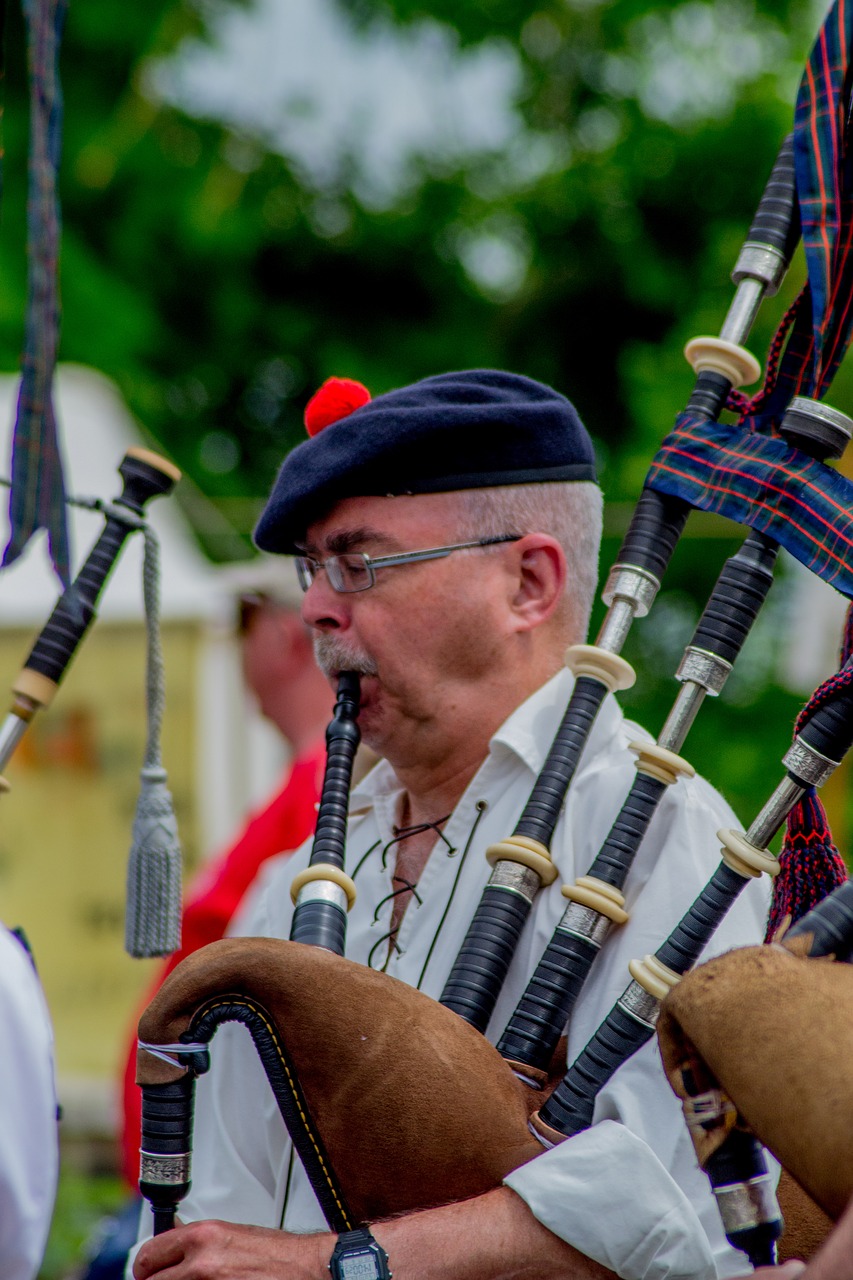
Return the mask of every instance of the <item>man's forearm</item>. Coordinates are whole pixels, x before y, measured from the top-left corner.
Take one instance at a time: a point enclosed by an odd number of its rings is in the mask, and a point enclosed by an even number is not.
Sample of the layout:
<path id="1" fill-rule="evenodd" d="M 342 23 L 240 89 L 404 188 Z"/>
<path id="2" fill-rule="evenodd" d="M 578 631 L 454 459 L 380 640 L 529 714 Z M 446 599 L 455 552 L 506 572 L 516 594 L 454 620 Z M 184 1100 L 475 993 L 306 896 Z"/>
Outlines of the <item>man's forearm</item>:
<path id="1" fill-rule="evenodd" d="M 380 1223 L 373 1226 L 373 1233 L 389 1255 L 389 1264 L 396 1280 L 458 1280 L 554 1280 L 601 1280 L 614 1274 L 582 1254 L 539 1223 L 522 1200 L 512 1191 L 503 1187 L 476 1198 Z"/>
<path id="2" fill-rule="evenodd" d="M 389 1220 L 373 1226 L 374 1235 L 387 1253 L 395 1280 L 521 1280 L 609 1280 L 613 1273 L 585 1256 L 541 1225 L 520 1198 L 508 1188 L 500 1188 L 474 1199 Z M 328 1280 L 328 1263 L 337 1237 L 326 1233 L 305 1236 L 222 1223 L 196 1223 L 156 1237 L 142 1246 L 133 1268 L 135 1278 L 146 1280 L 169 1268 L 170 1280 L 262 1280 Z"/>

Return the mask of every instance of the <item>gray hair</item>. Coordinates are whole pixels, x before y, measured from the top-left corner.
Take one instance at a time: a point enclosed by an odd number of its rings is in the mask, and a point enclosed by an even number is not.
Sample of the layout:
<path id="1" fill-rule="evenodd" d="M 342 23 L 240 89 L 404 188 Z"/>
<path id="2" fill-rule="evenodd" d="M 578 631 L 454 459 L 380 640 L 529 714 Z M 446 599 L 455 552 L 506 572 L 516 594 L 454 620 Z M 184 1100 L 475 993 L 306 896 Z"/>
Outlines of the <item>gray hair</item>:
<path id="1" fill-rule="evenodd" d="M 566 604 L 573 641 L 582 641 L 586 636 L 598 578 L 603 504 L 601 491 L 596 483 L 574 481 L 514 485 L 459 491 L 461 514 L 459 540 L 465 541 L 503 533 L 543 533 L 554 537 L 562 547 L 567 560 Z"/>

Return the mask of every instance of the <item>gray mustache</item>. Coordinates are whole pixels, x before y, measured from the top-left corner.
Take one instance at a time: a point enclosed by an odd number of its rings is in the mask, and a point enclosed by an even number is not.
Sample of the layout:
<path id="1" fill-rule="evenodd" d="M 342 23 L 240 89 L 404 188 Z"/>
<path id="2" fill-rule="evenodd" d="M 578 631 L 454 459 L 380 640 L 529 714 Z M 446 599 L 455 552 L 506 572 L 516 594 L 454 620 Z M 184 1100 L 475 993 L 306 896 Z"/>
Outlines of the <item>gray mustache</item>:
<path id="1" fill-rule="evenodd" d="M 337 637 L 321 634 L 314 637 L 314 652 L 317 663 L 321 670 L 327 677 L 344 670 L 352 671 L 361 676 L 375 676 L 378 672 L 376 663 L 365 655 L 360 655 L 352 652 Z"/>

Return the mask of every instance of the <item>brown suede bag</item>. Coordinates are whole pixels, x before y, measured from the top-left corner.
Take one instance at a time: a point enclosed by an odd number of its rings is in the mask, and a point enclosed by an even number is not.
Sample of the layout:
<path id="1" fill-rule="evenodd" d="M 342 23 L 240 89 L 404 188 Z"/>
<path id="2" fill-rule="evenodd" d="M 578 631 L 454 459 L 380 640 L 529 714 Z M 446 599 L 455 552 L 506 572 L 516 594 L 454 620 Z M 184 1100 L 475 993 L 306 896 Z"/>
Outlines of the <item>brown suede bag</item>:
<path id="1" fill-rule="evenodd" d="M 665 1068 L 676 1095 L 690 1108 L 686 1079 L 708 1089 L 719 1088 L 732 1103 L 731 1113 L 712 1130 L 691 1129 L 700 1163 L 704 1163 L 734 1123 L 750 1129 L 776 1157 L 790 1176 L 780 1186 L 780 1199 L 788 1226 L 783 1240 L 785 1256 L 809 1256 L 848 1203 L 853 1185 L 853 966 L 805 957 L 809 939 L 798 939 L 788 948 L 776 945 L 738 949 L 711 961 L 686 975 L 664 1000 L 658 1025 L 658 1036 Z"/>
<path id="2" fill-rule="evenodd" d="M 188 957 L 172 973 L 139 1021 L 139 1040 L 153 1045 L 175 1043 L 208 999 L 248 998 L 266 1011 L 293 1064 L 309 1112 L 308 1121 L 322 1141 L 349 1207 L 359 1222 L 468 1198 L 498 1186 L 506 1174 L 543 1150 L 527 1128 L 527 1116 L 543 1097 L 522 1086 L 490 1043 L 455 1014 L 406 984 L 319 948 L 266 938 L 217 941 Z M 159 1083 L 183 1073 L 140 1048 L 136 1082 Z"/>

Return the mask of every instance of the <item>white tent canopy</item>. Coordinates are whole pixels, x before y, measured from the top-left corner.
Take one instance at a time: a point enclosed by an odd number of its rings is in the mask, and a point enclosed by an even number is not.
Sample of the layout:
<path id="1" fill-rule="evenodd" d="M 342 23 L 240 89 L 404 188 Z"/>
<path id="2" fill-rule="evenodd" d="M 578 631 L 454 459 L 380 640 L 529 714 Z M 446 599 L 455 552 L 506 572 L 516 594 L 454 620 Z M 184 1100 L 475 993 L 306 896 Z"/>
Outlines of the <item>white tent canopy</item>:
<path id="1" fill-rule="evenodd" d="M 234 588 L 240 576 L 232 566 L 219 568 L 206 559 L 173 496 L 153 498 L 145 511 L 160 542 L 161 583 L 160 602 L 162 621 L 198 622 L 204 640 L 199 649 L 197 750 L 198 760 L 198 800 L 203 849 L 208 853 L 222 847 L 247 809 L 269 794 L 280 774 L 286 754 L 278 733 L 258 716 L 243 689 L 232 628 Z M 97 371 L 82 366 L 64 365 L 58 369 L 54 397 L 68 496 L 113 500 L 122 491 L 118 466 L 128 447 L 148 447 L 114 384 Z M 33 634 L 46 621 L 62 589 L 49 560 L 46 535 L 39 531 L 16 562 L 0 570 L 0 627 L 33 626 Z M 137 533 L 129 536 L 99 600 L 96 624 L 143 622 L 142 576 L 143 538 Z M 72 575 L 78 571 L 104 526 L 103 514 L 71 506 L 69 511 Z M 0 376 L 0 476 L 10 477 L 18 377 Z M 0 535 L 4 548 L 9 538 L 8 504 L 0 494 Z"/>
<path id="2" fill-rule="evenodd" d="M 112 500 L 122 491 L 117 467 L 128 447 L 142 445 L 138 429 L 114 386 L 105 377 L 85 367 L 71 365 L 60 367 L 54 391 L 67 495 Z M 146 512 L 161 544 L 162 579 L 161 606 L 163 618 L 215 618 L 224 606 L 219 574 L 200 551 L 175 502 L 168 497 L 153 499 Z M 0 624 L 33 623 L 46 619 L 61 589 L 49 561 L 46 536 L 42 531 L 34 537 L 19 560 L 0 571 Z M 142 537 L 130 536 L 98 607 L 99 616 L 105 619 L 138 620 L 142 607 L 141 587 Z M 69 507 L 69 532 L 73 573 L 77 571 L 103 528 L 102 514 Z M 0 474 L 8 478 L 11 470 L 12 439 L 18 384 L 16 376 L 0 377 Z M 0 526 L 4 547 L 9 540 L 8 503 L 4 501 Z"/>

